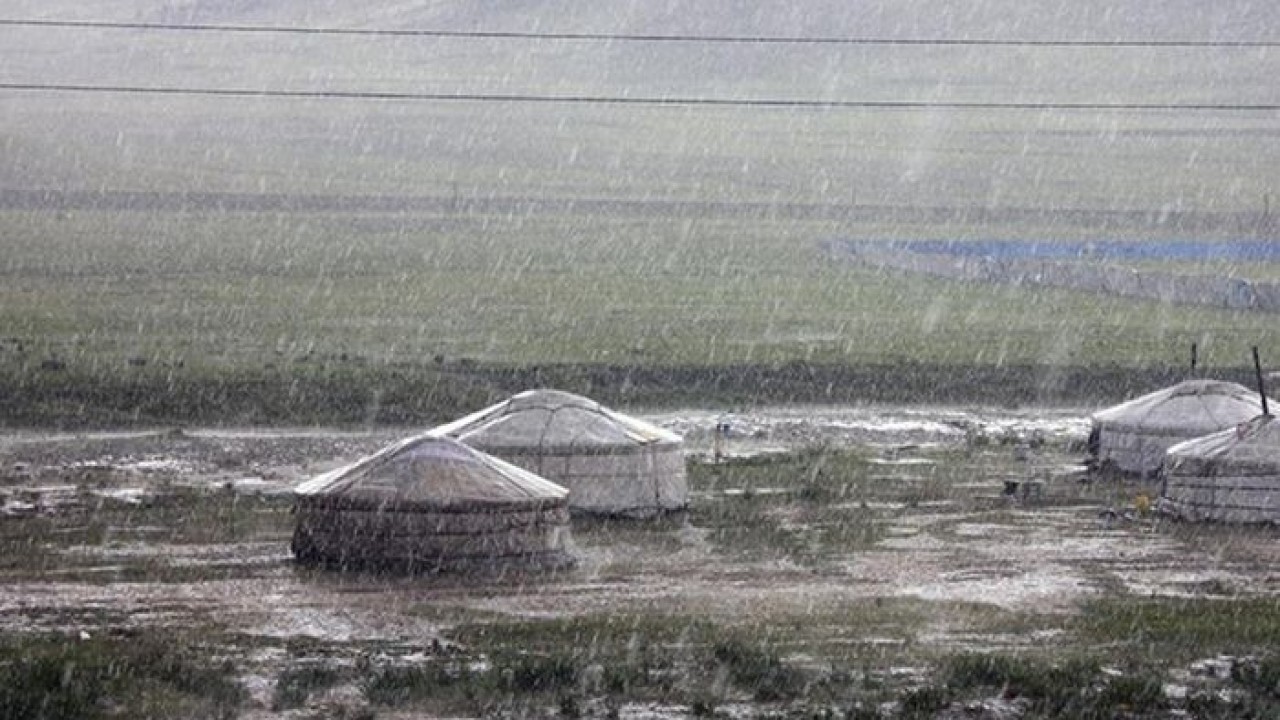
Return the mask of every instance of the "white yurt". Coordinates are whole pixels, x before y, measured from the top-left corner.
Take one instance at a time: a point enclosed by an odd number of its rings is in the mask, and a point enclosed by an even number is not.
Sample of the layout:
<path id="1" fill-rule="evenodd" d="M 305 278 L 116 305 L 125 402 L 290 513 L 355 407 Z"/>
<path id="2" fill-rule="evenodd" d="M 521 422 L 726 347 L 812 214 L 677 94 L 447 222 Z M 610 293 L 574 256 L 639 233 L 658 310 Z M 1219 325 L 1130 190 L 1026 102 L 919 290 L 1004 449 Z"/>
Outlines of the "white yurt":
<path id="1" fill-rule="evenodd" d="M 1234 427 L 1261 414 L 1261 402 L 1256 392 L 1236 383 L 1204 379 L 1194 379 L 1142 396 L 1094 414 L 1090 448 L 1094 463 L 1099 467 L 1111 466 L 1125 473 L 1152 474 L 1159 470 L 1167 448 L 1179 442 Z"/>
<path id="2" fill-rule="evenodd" d="M 1165 511 L 1192 520 L 1210 520 L 1247 523 L 1280 522 L 1280 425 L 1273 416 L 1265 415 L 1231 429 L 1177 444 L 1169 449 L 1163 465 L 1164 487 L 1160 507 Z"/>
<path id="3" fill-rule="evenodd" d="M 300 561 L 345 566 L 369 566 L 424 570 L 459 568 L 494 562 L 517 561 L 537 565 L 560 565 L 568 563 L 569 526 L 568 491 L 542 478 L 445 437 L 419 435 L 390 446 L 352 464 L 315 477 L 295 488 L 297 519 L 292 551 Z"/>
<path id="4" fill-rule="evenodd" d="M 522 392 L 502 402 L 430 431 L 434 434 L 447 436 L 499 457 L 566 487 L 570 492 L 570 505 L 573 510 L 597 514 L 648 517 L 687 506 L 688 494 L 682 438 L 662 428 L 612 410 L 586 398 L 566 392 L 542 389 Z"/>

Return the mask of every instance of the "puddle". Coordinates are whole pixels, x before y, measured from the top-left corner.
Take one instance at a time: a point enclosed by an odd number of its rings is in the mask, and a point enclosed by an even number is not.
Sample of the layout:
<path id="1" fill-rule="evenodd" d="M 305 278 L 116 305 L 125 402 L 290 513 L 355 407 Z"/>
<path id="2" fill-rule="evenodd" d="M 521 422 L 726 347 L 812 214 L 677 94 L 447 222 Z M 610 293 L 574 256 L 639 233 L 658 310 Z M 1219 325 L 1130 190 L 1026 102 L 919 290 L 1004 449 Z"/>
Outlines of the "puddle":
<path id="1" fill-rule="evenodd" d="M 0 583 L 0 625 L 8 629 L 62 628 L 79 624 L 186 625 L 210 619 L 260 637 L 419 642 L 442 634 L 442 615 L 554 618 L 645 613 L 681 614 L 742 623 L 758 618 L 848 614 L 878 599 L 907 598 L 941 602 L 972 602 L 1024 613 L 1072 613 L 1081 601 L 1114 586 L 1138 595 L 1211 594 L 1218 591 L 1280 594 L 1275 537 L 1234 541 L 1229 550 L 1133 524 L 1107 524 L 1094 506 L 1079 505 L 982 514 L 950 499 L 912 503 L 878 500 L 823 508 L 881 512 L 883 538 L 872 547 L 812 560 L 738 558 L 693 525 L 664 529 L 658 541 L 603 534 L 579 538 L 579 568 L 531 578 L 498 577 L 475 581 L 444 577 L 387 580 L 302 573 L 291 565 L 287 541 L 193 544 L 118 542 L 60 548 L 68 567 L 49 567 L 39 578 Z M 358 457 L 410 431 L 391 429 L 368 431 L 218 429 L 182 433 L 14 434 L 0 436 L 0 468 L 6 468 L 3 512 L 29 515 L 88 499 L 134 505 L 166 487 L 228 488 L 247 495 L 288 493 L 298 479 Z M 921 481 L 941 448 L 960 448 L 977 433 L 998 441 L 1037 434 L 1051 441 L 1083 439 L 1088 419 L 1081 411 L 896 408 L 792 408 L 757 409 L 732 415 L 729 448 L 734 454 L 824 445 L 863 447 L 889 483 Z M 687 435 L 691 454 L 708 453 L 719 412 L 693 410 L 651 414 L 646 418 Z M 251 567 L 243 579 L 186 580 L 199 573 L 175 573 L 181 581 L 113 582 L 130 568 L 152 564 L 170 569 Z M 932 636 L 945 643 L 1011 644 L 1028 640 L 1015 634 L 979 636 L 944 627 Z M 792 494 L 794 487 L 719 488 L 694 498 Z M 980 468 L 954 486 L 992 492 L 1000 482 Z M 804 517 L 786 515 L 781 525 L 803 535 Z M 881 628 L 860 641 L 901 643 Z M 1043 467 L 1066 472 L 1061 453 L 1046 456 Z M 70 485 L 60 473 L 92 473 L 91 481 Z M 1008 458 L 1009 449 L 994 446 L 990 453 Z M 980 454 L 974 467 L 990 467 Z"/>
<path id="2" fill-rule="evenodd" d="M 647 419 L 682 435 L 691 452 L 706 453 L 714 441 L 717 424 L 728 423 L 729 430 L 724 449 L 730 454 L 751 454 L 781 447 L 790 448 L 823 445 L 889 445 L 973 442 L 976 438 L 984 438 L 995 444 L 1033 440 L 1061 442 L 1086 439 L 1090 427 L 1089 410 L 1033 408 L 1013 410 L 990 408 L 973 409 L 881 406 L 846 407 L 812 406 L 795 406 L 728 413 L 699 410 L 683 410 L 649 414 Z"/>
<path id="3" fill-rule="evenodd" d="M 934 460 L 923 458 L 900 458 L 896 459 L 890 458 L 873 458 L 868 461 L 870 464 L 894 466 L 932 466 L 938 464 Z"/>
<path id="4" fill-rule="evenodd" d="M 896 594 L 936 601 L 958 601 L 989 604 L 1013 611 L 1024 610 L 1034 612 L 1063 612 L 1072 610 L 1080 600 L 1099 591 L 1068 567 L 1060 565 L 1050 565 L 1021 572 L 1014 569 L 976 570 L 944 573 L 935 580 L 899 589 Z"/>

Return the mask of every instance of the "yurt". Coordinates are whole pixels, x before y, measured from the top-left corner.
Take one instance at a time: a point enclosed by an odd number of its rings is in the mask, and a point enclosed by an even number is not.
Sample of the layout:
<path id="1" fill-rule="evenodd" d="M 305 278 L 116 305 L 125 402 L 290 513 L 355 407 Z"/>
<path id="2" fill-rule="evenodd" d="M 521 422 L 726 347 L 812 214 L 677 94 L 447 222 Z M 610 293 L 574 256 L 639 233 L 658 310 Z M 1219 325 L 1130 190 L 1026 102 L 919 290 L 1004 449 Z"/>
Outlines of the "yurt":
<path id="1" fill-rule="evenodd" d="M 292 547 L 297 560 L 343 566 L 368 566 L 418 570 L 452 569 L 508 561 L 540 565 L 561 565 L 569 562 L 568 490 L 533 474 L 445 437 L 422 435 L 404 440 L 352 464 L 316 477 L 296 487 L 297 522 Z"/>
<path id="2" fill-rule="evenodd" d="M 1093 429 L 1089 444 L 1094 463 L 1099 467 L 1111 466 L 1125 473 L 1151 474 L 1159 469 L 1167 449 L 1178 442 L 1234 427 L 1261 414 L 1261 403 L 1257 393 L 1239 384 L 1214 380 L 1196 379 L 1145 395 L 1097 413 L 1093 417 Z"/>
<path id="3" fill-rule="evenodd" d="M 1175 445 L 1169 449 L 1163 465 L 1164 487 L 1160 507 L 1167 512 L 1189 519 L 1247 523 L 1280 522 L 1280 425 L 1272 415 L 1262 415 L 1237 427 Z"/>
<path id="4" fill-rule="evenodd" d="M 687 484 L 682 440 L 678 435 L 641 420 L 613 411 L 587 398 L 561 391 L 542 389 L 523 392 L 493 406 L 434 429 L 432 433 L 454 438 L 471 446 L 504 459 L 569 489 L 571 509 L 592 514 L 648 517 L 687 506 Z"/>

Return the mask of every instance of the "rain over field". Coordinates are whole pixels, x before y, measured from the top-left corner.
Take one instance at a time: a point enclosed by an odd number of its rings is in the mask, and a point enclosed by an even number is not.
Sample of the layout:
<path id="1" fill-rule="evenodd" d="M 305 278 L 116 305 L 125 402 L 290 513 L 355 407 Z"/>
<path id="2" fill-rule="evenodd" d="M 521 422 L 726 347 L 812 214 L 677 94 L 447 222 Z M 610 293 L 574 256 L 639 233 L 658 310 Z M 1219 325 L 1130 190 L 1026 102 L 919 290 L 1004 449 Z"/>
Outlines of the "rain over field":
<path id="1" fill-rule="evenodd" d="M 831 717 L 835 718 L 1274 717 L 1280 705 L 1280 427 L 1271 422 L 1280 351 L 1280 9 L 1259 2 L 718 2 L 491 3 L 132 0 L 107 4 L 12 0 L 0 8 L 0 718 Z"/>

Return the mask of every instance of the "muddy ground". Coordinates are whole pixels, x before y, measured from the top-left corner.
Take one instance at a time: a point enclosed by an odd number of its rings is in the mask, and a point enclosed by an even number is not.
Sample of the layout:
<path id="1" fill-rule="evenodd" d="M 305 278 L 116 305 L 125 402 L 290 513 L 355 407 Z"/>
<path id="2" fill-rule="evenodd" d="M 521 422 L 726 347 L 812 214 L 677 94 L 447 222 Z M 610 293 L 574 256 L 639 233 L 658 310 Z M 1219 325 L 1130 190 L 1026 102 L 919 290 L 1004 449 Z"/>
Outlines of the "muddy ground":
<path id="1" fill-rule="evenodd" d="M 686 436 L 691 467 L 691 512 L 650 524 L 574 520 L 577 567 L 545 574 L 503 570 L 481 576 L 373 577 L 297 568 L 290 559 L 287 496 L 292 485 L 407 435 L 409 428 L 365 431 L 230 429 L 78 434 L 11 432 L 0 436 L 0 484 L 6 557 L 0 568 L 0 628 L 7 632 L 110 632 L 125 628 L 216 628 L 237 638 L 237 656 L 252 715 L 273 716 L 273 677 L 323 646 L 326 658 L 374 656 L 400 662 L 457 642 L 453 629 L 463 624 L 566 618 L 675 617 L 732 625 L 797 622 L 812 625 L 794 639 L 796 654 L 821 655 L 840 645 L 881 653 L 887 672 L 915 673 L 911 660 L 951 651 L 1040 648 L 1060 641 L 1064 626 L 1087 601 L 1101 597 L 1280 597 L 1280 533 L 1267 529 L 1189 528 L 1132 511 L 1132 497 L 1155 489 L 1141 484 L 1084 483 L 1079 446 L 1089 428 L 1086 413 L 1073 409 L 979 409 L 872 407 L 780 407 L 733 414 L 699 411 L 650 412 L 647 418 Z M 848 454 L 857 457 L 858 477 L 834 477 L 821 503 L 805 502 L 803 483 L 720 471 L 794 455 Z M 173 497 L 208 501 L 210 516 L 165 514 Z M 720 422 L 731 427 L 721 464 L 713 466 L 713 428 Z M 760 530 L 737 533 L 725 523 L 739 512 Z M 1003 495 L 1008 480 L 1020 481 L 1027 497 Z M 623 714 L 642 715 L 653 708 L 629 707 Z"/>

